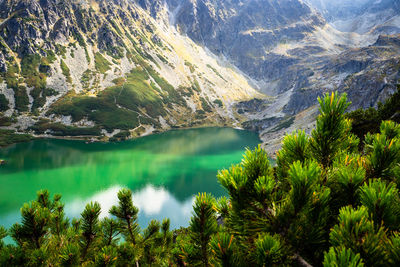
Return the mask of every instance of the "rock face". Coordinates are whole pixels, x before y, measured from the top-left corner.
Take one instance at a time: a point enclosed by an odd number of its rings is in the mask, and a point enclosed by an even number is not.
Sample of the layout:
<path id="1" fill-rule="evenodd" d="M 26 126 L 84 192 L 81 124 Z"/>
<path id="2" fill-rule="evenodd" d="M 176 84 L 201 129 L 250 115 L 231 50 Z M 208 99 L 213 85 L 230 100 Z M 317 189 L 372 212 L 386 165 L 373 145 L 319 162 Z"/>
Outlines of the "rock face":
<path id="1" fill-rule="evenodd" d="M 267 0 L 236 1 L 230 0 L 203 0 L 193 1 L 185 0 L 180 2 L 170 2 L 169 6 L 173 14 L 173 21 L 181 31 L 200 44 L 204 45 L 213 52 L 227 58 L 248 75 L 257 80 L 275 80 L 287 76 L 288 67 L 297 62 L 296 58 L 289 58 L 272 52 L 278 45 L 293 42 L 300 42 L 317 28 L 325 25 L 324 19 L 302 2 L 295 0 L 285 0 L 281 1 Z"/>
<path id="2" fill-rule="evenodd" d="M 260 131 L 264 141 L 280 135 L 292 125 L 308 127 L 307 122 L 311 124 L 316 115 L 313 109 L 309 110 L 316 102 L 317 97 L 327 92 L 333 91 L 346 92 L 352 102 L 352 109 L 362 107 L 366 108 L 374 106 L 394 92 L 399 78 L 399 48 L 398 44 L 400 28 L 400 1 L 396 0 L 375 1 L 371 0 L 339 1 L 311 0 L 306 3 L 301 1 L 278 1 L 258 0 L 240 1 L 218 0 L 204 0 L 188 1 L 167 1 L 170 10 L 171 20 L 180 30 L 198 43 L 205 46 L 213 52 L 226 58 L 255 81 L 261 91 L 275 98 L 238 104 L 236 109 L 250 119 L 243 125 L 247 128 Z"/>
<path id="3" fill-rule="evenodd" d="M 372 1 L 363 0 L 349 1 L 336 1 L 310 0 L 308 4 L 296 0 L 281 1 L 261 0 L 241 1 L 219 0 L 204 0 L 188 1 L 167 1 L 173 22 L 180 30 L 198 43 L 205 46 L 215 53 L 228 59 L 240 69 L 256 81 L 260 90 L 270 95 L 278 96 L 291 90 L 292 95 L 284 110 L 288 114 L 293 115 L 309 107 L 315 102 L 317 96 L 328 90 L 348 91 L 350 96 L 354 96 L 354 107 L 366 107 L 376 105 L 377 93 L 382 91 L 376 87 L 384 86 L 377 81 L 378 85 L 370 86 L 366 83 L 370 77 L 362 71 L 379 67 L 384 69 L 396 61 L 397 45 L 391 46 L 388 56 L 378 52 L 383 49 L 380 44 L 372 44 L 384 27 L 379 21 L 370 21 L 374 32 L 367 35 L 348 34 L 338 31 L 330 26 L 312 7 L 316 7 L 330 21 L 357 16 L 364 16 L 368 13 L 381 14 L 385 12 L 392 18 L 400 14 L 400 0 Z M 354 85 L 348 86 L 343 85 L 344 79 L 349 83 L 350 75 L 365 76 L 364 83 L 360 81 Z M 396 83 L 394 75 L 389 75 L 388 82 L 392 84 Z M 356 96 L 358 91 L 364 91 L 365 97 L 360 99 Z M 374 45 L 370 49 L 361 50 L 357 49 L 370 44 Z M 379 65 L 389 58 L 391 63 Z M 365 101 L 368 96 L 373 96 L 371 100 Z"/>

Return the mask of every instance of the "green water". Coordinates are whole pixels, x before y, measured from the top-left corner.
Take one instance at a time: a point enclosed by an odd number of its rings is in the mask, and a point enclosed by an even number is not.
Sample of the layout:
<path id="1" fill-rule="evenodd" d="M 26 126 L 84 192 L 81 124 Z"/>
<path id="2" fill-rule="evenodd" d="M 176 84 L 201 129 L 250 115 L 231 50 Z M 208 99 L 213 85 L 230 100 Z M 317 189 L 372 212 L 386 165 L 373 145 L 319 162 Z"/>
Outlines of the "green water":
<path id="1" fill-rule="evenodd" d="M 259 143 L 259 138 L 255 133 L 227 128 L 205 128 L 187 130 L 173 131 L 119 143 L 97 143 L 87 144 L 81 141 L 53 140 L 37 140 L 32 142 L 17 144 L 0 150 L 0 159 L 4 159 L 8 162 L 0 168 L 0 224 L 7 227 L 20 220 L 19 209 L 22 204 L 35 198 L 37 190 L 45 188 L 53 194 L 58 193 L 62 194 L 67 216 L 78 217 L 87 202 L 98 201 L 102 207 L 102 217 L 107 216 L 109 208 L 117 202 L 117 193 L 120 188 L 127 187 L 134 191 L 134 204 L 140 208 L 139 223 L 144 228 L 151 219 L 171 218 L 171 227 L 187 226 L 191 216 L 193 197 L 199 192 L 208 192 L 218 197 L 226 194 L 216 180 L 217 171 L 239 162 L 246 147 L 253 148 Z"/>

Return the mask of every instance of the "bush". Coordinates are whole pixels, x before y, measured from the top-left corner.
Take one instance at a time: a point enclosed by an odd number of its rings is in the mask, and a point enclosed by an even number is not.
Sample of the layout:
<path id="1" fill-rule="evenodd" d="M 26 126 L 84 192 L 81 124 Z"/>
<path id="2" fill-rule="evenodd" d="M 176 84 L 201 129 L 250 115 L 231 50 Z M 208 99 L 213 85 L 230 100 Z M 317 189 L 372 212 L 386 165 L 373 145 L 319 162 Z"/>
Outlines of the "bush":
<path id="1" fill-rule="evenodd" d="M 69 68 L 63 60 L 61 58 L 60 65 L 61 69 L 64 76 L 65 76 L 68 83 L 72 83 L 72 79 L 70 74 L 70 70 Z"/>
<path id="2" fill-rule="evenodd" d="M 47 132 L 48 132 L 55 136 L 98 136 L 102 133 L 98 127 L 79 127 L 67 126 L 60 123 L 51 123 L 46 120 L 41 120 L 33 126 L 29 128 L 32 130 L 37 134 L 43 134 Z"/>
<path id="3" fill-rule="evenodd" d="M 27 134 L 18 134 L 16 133 L 12 130 L 6 130 L 0 129 L 0 147 L 3 147 L 12 144 L 22 142 L 26 142 L 32 140 L 33 138 L 31 135 Z"/>
<path id="4" fill-rule="evenodd" d="M 17 88 L 13 88 L 14 90 L 15 106 L 17 110 L 21 112 L 24 112 L 28 111 L 29 99 L 27 92 L 26 87 L 22 86 L 18 86 Z"/>
<path id="5" fill-rule="evenodd" d="M 9 102 L 5 96 L 4 94 L 0 94 L 0 112 L 1 112 L 5 111 L 9 109 Z"/>
<path id="6" fill-rule="evenodd" d="M 362 140 L 364 140 L 364 136 L 369 132 L 371 133 L 375 133 L 379 132 L 379 128 L 382 121 L 387 120 L 392 120 L 400 124 L 400 85 L 398 85 L 398 89 L 396 93 L 391 96 L 384 104 L 379 103 L 377 109 L 373 108 L 370 108 L 366 110 L 358 109 L 345 115 L 352 120 L 352 131 L 356 136 Z"/>

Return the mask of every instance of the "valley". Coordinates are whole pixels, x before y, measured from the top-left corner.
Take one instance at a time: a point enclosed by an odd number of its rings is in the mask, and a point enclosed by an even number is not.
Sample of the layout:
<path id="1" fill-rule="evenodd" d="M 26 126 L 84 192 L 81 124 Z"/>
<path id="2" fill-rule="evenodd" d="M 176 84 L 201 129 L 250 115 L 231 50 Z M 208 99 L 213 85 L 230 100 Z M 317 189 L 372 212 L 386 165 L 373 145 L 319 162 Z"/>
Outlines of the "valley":
<path id="1" fill-rule="evenodd" d="M 315 103 L 317 97 L 329 91 L 347 92 L 352 103 L 350 109 L 374 107 L 395 92 L 400 76 L 398 0 L 390 0 L 373 3 L 364 0 L 334 4 L 323 0 L 296 1 L 253 0 L 249 1 L 217 0 L 184 0 L 130 1 L 126 0 L 66 1 L 3 1 L 1 5 L 0 60 L 0 110 L 3 114 L 0 123 L 2 129 L 25 133 L 38 137 L 62 137 L 98 140 L 123 140 L 177 128 L 216 126 L 240 127 L 258 132 L 266 147 L 273 153 L 285 132 L 298 128 L 311 129 L 318 112 Z M 368 25 L 361 26 L 358 17 L 369 18 Z M 343 26 L 350 17 L 353 21 Z"/>

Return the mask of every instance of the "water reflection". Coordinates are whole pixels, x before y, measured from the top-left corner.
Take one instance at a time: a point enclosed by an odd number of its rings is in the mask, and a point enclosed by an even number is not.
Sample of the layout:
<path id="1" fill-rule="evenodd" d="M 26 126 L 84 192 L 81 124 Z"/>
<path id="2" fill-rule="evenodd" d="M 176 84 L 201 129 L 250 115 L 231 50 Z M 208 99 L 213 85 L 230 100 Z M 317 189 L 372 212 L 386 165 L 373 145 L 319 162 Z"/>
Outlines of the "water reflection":
<path id="1" fill-rule="evenodd" d="M 150 184 L 137 192 L 133 192 L 133 201 L 135 206 L 139 208 L 139 225 L 144 229 L 152 219 L 156 219 L 160 221 L 165 218 L 170 218 L 172 227 L 175 228 L 188 225 L 192 210 L 192 205 L 195 197 L 189 197 L 186 201 L 181 202 L 174 198 L 173 195 L 164 188 L 157 188 Z M 109 211 L 112 206 L 118 204 L 117 192 L 124 187 L 120 186 L 113 186 L 113 187 L 95 194 L 91 197 L 84 199 L 78 198 L 69 203 L 65 206 L 65 210 L 68 217 L 72 218 L 73 217 L 78 218 L 87 203 L 97 201 L 101 206 L 101 211 L 100 218 L 110 217 Z"/>
<path id="2" fill-rule="evenodd" d="M 78 217 L 87 202 L 95 200 L 100 202 L 103 211 L 102 216 L 106 216 L 110 207 L 117 202 L 117 193 L 120 188 L 125 187 L 131 189 L 134 194 L 135 205 L 140 208 L 139 221 L 142 228 L 152 219 L 170 218 L 172 228 L 188 224 L 193 198 L 199 192 L 209 192 L 218 197 L 226 194 L 216 179 L 217 171 L 240 161 L 245 147 L 254 148 L 259 142 L 258 136 L 254 133 L 226 128 L 206 128 L 171 132 L 150 136 L 127 142 L 100 144 L 102 143 L 88 144 L 78 141 L 54 140 L 40 140 L 16 145 L 0 150 L 0 158 L 7 160 L 7 164 L 0 167 L 0 224 L 8 227 L 19 219 L 19 209 L 24 203 L 36 198 L 36 191 L 44 188 L 49 190 L 51 194 L 62 194 L 68 216 Z"/>
<path id="3" fill-rule="evenodd" d="M 25 171 L 29 169 L 48 169 L 83 164 L 88 165 L 101 163 L 106 164 L 113 162 L 121 162 L 132 159 L 141 160 L 144 152 L 149 155 L 156 154 L 172 158 L 177 155 L 214 155 L 236 150 L 238 146 L 243 147 L 241 140 L 249 139 L 258 140 L 257 134 L 226 128 L 203 128 L 201 129 L 179 130 L 148 136 L 134 140 L 116 143 L 95 143 L 87 144 L 82 141 L 56 140 L 39 140 L 32 142 L 14 145 L 0 149 L 0 158 L 8 161 L 7 167 L 0 169 L 1 173 L 10 172 L 16 172 Z M 120 151 L 119 155 L 123 157 L 105 157 L 102 155 L 110 155 L 112 151 Z"/>

